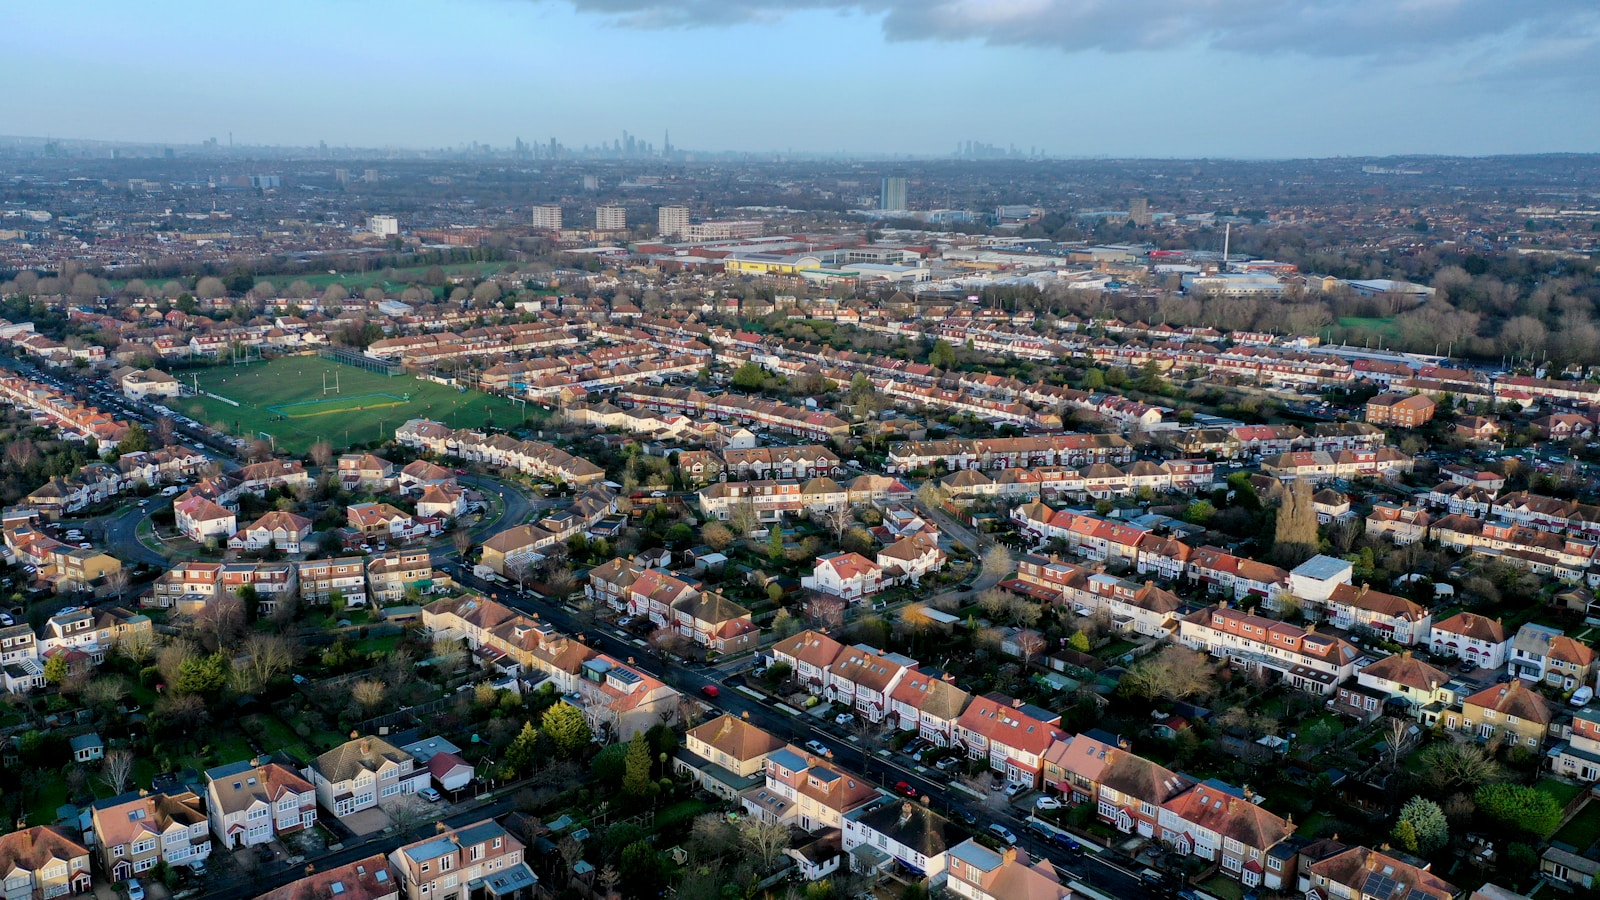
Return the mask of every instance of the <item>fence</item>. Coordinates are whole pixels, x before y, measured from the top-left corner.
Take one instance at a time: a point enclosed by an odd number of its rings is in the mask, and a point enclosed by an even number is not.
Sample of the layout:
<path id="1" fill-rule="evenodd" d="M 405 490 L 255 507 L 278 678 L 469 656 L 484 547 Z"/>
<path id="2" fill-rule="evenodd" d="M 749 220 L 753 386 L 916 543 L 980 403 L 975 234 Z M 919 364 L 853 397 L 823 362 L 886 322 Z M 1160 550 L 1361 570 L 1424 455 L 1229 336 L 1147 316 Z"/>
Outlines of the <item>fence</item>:
<path id="1" fill-rule="evenodd" d="M 404 368 L 401 363 L 372 357 L 344 348 L 335 347 L 319 350 L 319 356 L 324 359 L 360 368 L 390 377 L 402 374 Z"/>

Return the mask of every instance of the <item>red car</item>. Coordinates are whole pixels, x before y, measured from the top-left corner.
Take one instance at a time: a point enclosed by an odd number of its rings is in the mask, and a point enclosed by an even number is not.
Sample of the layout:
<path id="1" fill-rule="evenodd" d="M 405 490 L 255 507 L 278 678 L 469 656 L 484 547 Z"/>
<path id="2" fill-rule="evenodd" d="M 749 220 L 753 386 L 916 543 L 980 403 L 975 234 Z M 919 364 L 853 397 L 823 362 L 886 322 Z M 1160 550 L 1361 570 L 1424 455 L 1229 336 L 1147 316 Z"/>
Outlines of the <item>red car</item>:
<path id="1" fill-rule="evenodd" d="M 894 789 L 899 793 L 907 797 L 916 798 L 919 793 L 916 788 L 905 781 L 899 781 L 894 785 Z"/>
<path id="2" fill-rule="evenodd" d="M 709 684 L 703 686 L 700 690 L 703 695 L 709 698 L 715 698 L 719 697 L 720 693 L 718 686 Z"/>

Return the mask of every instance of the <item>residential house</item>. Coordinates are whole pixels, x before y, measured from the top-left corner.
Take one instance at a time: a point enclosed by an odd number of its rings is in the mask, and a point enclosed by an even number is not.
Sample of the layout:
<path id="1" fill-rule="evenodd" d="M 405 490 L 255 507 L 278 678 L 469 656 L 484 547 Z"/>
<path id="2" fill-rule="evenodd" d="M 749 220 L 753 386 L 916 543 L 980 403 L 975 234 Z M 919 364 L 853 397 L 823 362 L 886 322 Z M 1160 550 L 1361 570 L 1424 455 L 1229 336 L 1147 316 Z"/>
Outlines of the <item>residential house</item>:
<path id="1" fill-rule="evenodd" d="M 558 542 L 556 536 L 535 525 L 526 524 L 513 527 L 500 532 L 483 542 L 481 552 L 481 564 L 489 567 L 498 574 L 508 577 L 514 577 L 541 558 L 538 550 Z"/>
<path id="2" fill-rule="evenodd" d="M 389 862 L 404 900 L 532 900 L 538 880 L 525 861 L 523 843 L 491 818 L 458 828 L 446 830 L 399 848 L 389 855 Z"/>
<path id="3" fill-rule="evenodd" d="M 769 754 L 764 761 L 764 783 L 746 789 L 740 796 L 741 805 L 746 813 L 765 822 L 790 824 L 811 833 L 834 828 L 842 833 L 845 815 L 881 797 L 877 789 L 865 780 L 829 764 L 819 757 L 789 745 Z"/>
<path id="4" fill-rule="evenodd" d="M 1030 863 L 1025 851 L 1012 847 L 995 850 L 969 839 L 950 850 L 948 876 L 944 886 L 950 893 L 968 900 L 1066 900 L 1075 894 L 1062 882 L 1061 876 L 1047 858 Z"/>
<path id="5" fill-rule="evenodd" d="M 1057 726 L 1061 720 L 1059 715 L 998 693 L 993 693 L 972 699 L 956 722 L 952 734 L 952 745 L 964 748 L 970 759 L 987 759 L 991 768 L 1005 777 L 1008 783 L 1018 783 L 1033 787 L 1039 786 L 1044 756 L 1054 742 L 1067 736 Z"/>
<path id="6" fill-rule="evenodd" d="M 337 818 L 380 806 L 392 797 L 413 793 L 427 785 L 429 775 L 426 769 L 419 767 L 411 755 L 376 736 L 355 737 L 336 748 L 317 757 L 303 773 L 314 785 L 319 805 Z"/>
<path id="7" fill-rule="evenodd" d="M 1088 767 L 1078 766 L 1087 773 L 1098 767 L 1096 816 L 1124 833 L 1136 833 L 1145 838 L 1154 838 L 1158 833 L 1160 811 L 1164 804 L 1192 788 L 1195 781 L 1120 748 L 1106 748 L 1103 759 L 1095 759 Z M 1072 796 L 1079 795 L 1079 789 L 1074 785 Z"/>
<path id="8" fill-rule="evenodd" d="M 689 730 L 685 735 L 684 747 L 678 753 L 674 763 L 675 771 L 690 776 L 702 789 L 731 801 L 763 776 L 766 756 L 784 746 L 782 740 L 740 718 L 726 714 Z"/>
<path id="9" fill-rule="evenodd" d="M 252 759 L 213 768 L 206 771 L 207 787 L 206 799 L 211 829 L 223 849 L 254 846 L 309 828 L 316 822 L 317 794 L 313 785 L 286 764 L 266 759 Z"/>
<path id="10" fill-rule="evenodd" d="M 916 667 L 916 661 L 899 654 L 885 653 L 867 645 L 857 644 L 842 649 L 827 670 L 824 694 L 830 700 L 855 709 L 872 722 L 880 722 L 889 712 L 889 697 L 906 673 Z"/>
<path id="11" fill-rule="evenodd" d="M 44 687 L 43 665 L 40 660 L 38 643 L 35 632 L 26 622 L 0 628 L 0 676 L 3 680 L 3 686 L 8 693 L 20 693 Z"/>
<path id="12" fill-rule="evenodd" d="M 971 839 L 971 833 L 927 805 L 908 800 L 886 798 L 880 802 L 850 811 L 844 817 L 842 848 L 849 856 L 852 868 L 856 873 L 874 875 L 896 870 L 904 877 L 928 879 L 927 884 L 935 888 L 945 882 L 950 852 L 953 847 Z"/>
<path id="13" fill-rule="evenodd" d="M 141 791 L 99 801 L 91 807 L 91 820 L 97 848 L 101 856 L 101 869 L 114 881 L 124 881 L 165 862 L 170 866 L 186 866 L 209 857 L 212 846 L 208 833 L 209 821 L 201 798 L 192 792 L 156 793 Z"/>
<path id="14" fill-rule="evenodd" d="M 458 518 L 465 510 L 465 492 L 460 488 L 453 485 L 428 485 L 423 488 L 416 502 L 417 516 L 430 516 L 445 519 Z"/>
<path id="15" fill-rule="evenodd" d="M 89 894 L 92 886 L 89 855 L 89 849 L 55 826 L 34 826 L 20 828 L 0 836 L 0 869 L 4 878 L 3 900 L 43 900 Z"/>
<path id="16" fill-rule="evenodd" d="M 1341 638 L 1315 632 L 1315 625 L 1305 628 L 1247 613 L 1220 604 L 1203 609 L 1180 620 L 1179 641 L 1185 645 L 1225 659 L 1250 671 L 1258 671 L 1278 677 L 1291 687 L 1317 694 L 1332 695 L 1337 685 L 1354 674 L 1354 667 L 1359 655 L 1354 647 Z"/>
<path id="17" fill-rule="evenodd" d="M 337 595 L 345 605 L 355 607 L 364 606 L 368 600 L 366 569 L 368 563 L 359 555 L 326 559 L 301 561 L 296 564 L 302 602 L 309 604 L 327 604 Z"/>
<path id="18" fill-rule="evenodd" d="M 1395 707 L 1421 722 L 1426 708 L 1437 706 L 1440 710 L 1453 705 L 1457 699 L 1449 674 L 1413 656 L 1409 650 L 1388 656 L 1365 666 L 1357 672 L 1357 685 L 1340 685 L 1336 699 L 1336 709 L 1369 721 L 1383 715 L 1387 706 Z"/>
<path id="19" fill-rule="evenodd" d="M 629 560 L 619 557 L 590 570 L 584 589 L 585 597 L 591 601 L 619 611 L 626 608 L 631 600 L 631 587 L 644 571 Z"/>
<path id="20" fill-rule="evenodd" d="M 940 747 L 950 746 L 957 721 L 971 699 L 970 694 L 956 686 L 952 679 L 913 669 L 906 672 L 890 695 L 891 712 L 899 729 L 903 731 L 916 731 L 918 736 Z"/>
<path id="21" fill-rule="evenodd" d="M 941 569 L 945 565 L 946 555 L 939 547 L 937 537 L 924 534 L 918 534 L 895 542 L 879 551 L 875 562 L 882 572 L 883 580 L 888 584 L 908 583 L 916 585 L 926 576 Z"/>
<path id="22" fill-rule="evenodd" d="M 340 456 L 337 461 L 337 472 L 341 488 L 348 491 L 380 491 L 387 490 L 395 486 L 396 476 L 394 464 L 383 458 L 370 453 L 348 453 Z"/>
<path id="23" fill-rule="evenodd" d="M 1497 669 L 1506 663 L 1510 648 L 1510 641 L 1499 619 L 1489 619 L 1479 614 L 1461 612 L 1433 624 L 1430 630 L 1429 651 L 1437 655 L 1448 656 L 1476 663 L 1480 668 Z"/>
<path id="24" fill-rule="evenodd" d="M 664 721 L 675 713 L 681 695 L 677 691 L 638 669 L 603 655 L 597 655 L 580 663 L 577 668 L 574 690 L 563 695 L 563 701 L 582 710 L 592 729 L 624 741 Z"/>
<path id="25" fill-rule="evenodd" d="M 191 540 L 201 544 L 213 539 L 225 540 L 237 532 L 237 520 L 234 512 L 204 497 L 191 493 L 173 505 L 174 517 L 179 531 Z"/>
<path id="26" fill-rule="evenodd" d="M 859 601 L 882 590 L 884 586 L 884 570 L 882 566 L 856 552 L 835 552 L 817 558 L 812 575 L 802 577 L 802 585 L 805 589 L 814 590 L 850 601 Z"/>
<path id="27" fill-rule="evenodd" d="M 1551 710 L 1542 696 L 1524 685 L 1523 680 L 1514 678 L 1508 684 L 1494 684 L 1464 698 L 1459 714 L 1452 710 L 1442 716 L 1444 727 L 1484 741 L 1499 741 L 1512 746 L 1521 745 L 1536 753 L 1544 740 L 1552 717 Z"/>
<path id="28" fill-rule="evenodd" d="M 400 550 L 392 550 L 368 556 L 366 563 L 366 585 L 373 602 L 381 604 L 404 603 L 410 591 L 432 589 L 435 576 L 429 549 L 424 548 Z M 330 573 L 329 590 L 333 589 L 332 581 L 341 578 L 343 573 Z M 302 585 L 306 577 L 302 567 Z"/>
<path id="29" fill-rule="evenodd" d="M 1335 898 L 1388 898 L 1392 900 L 1454 900 L 1462 890 L 1432 873 L 1426 863 L 1422 865 L 1362 846 L 1347 847 L 1334 840 L 1321 840 L 1303 848 L 1298 859 L 1299 886 L 1307 900 L 1331 900 Z"/>
<path id="30" fill-rule="evenodd" d="M 790 667 L 792 680 L 805 687 L 813 694 L 822 694 L 828 689 L 829 671 L 844 649 L 844 645 L 825 634 L 808 629 L 780 641 L 771 648 L 773 664 L 782 663 Z"/>
<path id="31" fill-rule="evenodd" d="M 1219 862 L 1222 871 L 1249 887 L 1257 887 L 1263 883 L 1269 851 L 1293 831 L 1293 824 L 1259 806 L 1260 798 L 1216 780 L 1207 780 L 1162 804 L 1159 814 L 1161 842 L 1208 862 Z"/>
<path id="32" fill-rule="evenodd" d="M 455 486 L 458 478 L 453 470 L 425 460 L 416 460 L 402 468 L 396 477 L 396 486 L 402 494 L 420 493 L 425 488 L 431 486 Z"/>
<path id="33" fill-rule="evenodd" d="M 1508 670 L 1510 674 L 1531 682 L 1542 683 L 1563 691 L 1573 691 L 1577 686 L 1591 681 L 1596 665 L 1596 657 L 1593 649 L 1587 645 L 1566 636 L 1558 629 L 1530 622 L 1522 626 L 1512 640 Z"/>
<path id="34" fill-rule="evenodd" d="M 1551 769 L 1557 773 L 1590 784 L 1600 781 L 1600 709 L 1592 705 L 1587 705 L 1573 713 L 1573 720 L 1569 739 L 1559 743 L 1548 752 L 1548 759 Z"/>
<path id="35" fill-rule="evenodd" d="M 1368 400 L 1365 407 L 1365 420 L 1374 425 L 1389 425 L 1404 428 L 1417 428 L 1433 419 L 1437 403 L 1431 398 L 1422 394 L 1382 393 Z"/>
<path id="36" fill-rule="evenodd" d="M 759 645 L 760 629 L 754 624 L 750 610 L 716 592 L 705 592 L 683 597 L 671 606 L 671 626 L 710 653 L 726 655 L 753 650 Z"/>
<path id="37" fill-rule="evenodd" d="M 299 554 L 304 549 L 303 544 L 312 532 L 312 520 L 284 511 L 270 511 L 232 536 L 228 543 L 230 549 L 256 551 L 272 549 L 291 554 Z"/>
<path id="38" fill-rule="evenodd" d="M 303 900 L 310 897 L 325 897 L 331 900 L 399 900 L 399 882 L 392 874 L 387 858 L 380 853 L 341 866 L 315 871 L 278 888 L 258 896 L 255 900 Z"/>
<path id="39" fill-rule="evenodd" d="M 72 649 L 86 654 L 93 665 L 99 666 L 119 641 L 132 634 L 153 635 L 153 625 L 149 617 L 116 607 L 88 608 L 75 607 L 64 610 L 46 620 L 43 634 L 38 643 L 38 654 L 48 657 L 60 649 Z"/>

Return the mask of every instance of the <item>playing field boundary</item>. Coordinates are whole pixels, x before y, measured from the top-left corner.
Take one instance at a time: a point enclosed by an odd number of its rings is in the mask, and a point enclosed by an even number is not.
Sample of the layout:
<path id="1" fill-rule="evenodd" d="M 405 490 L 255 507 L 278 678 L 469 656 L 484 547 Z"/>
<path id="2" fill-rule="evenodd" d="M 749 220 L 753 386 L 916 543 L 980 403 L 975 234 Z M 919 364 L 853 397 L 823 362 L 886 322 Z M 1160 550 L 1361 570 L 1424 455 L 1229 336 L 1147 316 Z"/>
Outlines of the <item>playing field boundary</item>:
<path id="1" fill-rule="evenodd" d="M 289 419 L 299 419 L 403 406 L 411 402 L 410 398 L 382 392 L 350 396 L 308 400 L 264 407 L 269 411 Z M 295 412 L 306 408 L 313 408 L 309 411 Z"/>

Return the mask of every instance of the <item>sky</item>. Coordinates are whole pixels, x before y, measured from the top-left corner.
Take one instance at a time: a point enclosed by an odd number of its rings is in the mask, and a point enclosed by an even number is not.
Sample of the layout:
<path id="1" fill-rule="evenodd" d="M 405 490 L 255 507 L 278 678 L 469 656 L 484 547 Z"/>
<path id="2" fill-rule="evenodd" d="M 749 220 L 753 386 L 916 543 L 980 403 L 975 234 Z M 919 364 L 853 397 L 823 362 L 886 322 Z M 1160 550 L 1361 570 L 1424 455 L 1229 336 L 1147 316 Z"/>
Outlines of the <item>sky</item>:
<path id="1" fill-rule="evenodd" d="M 644 0 L 161 0 L 53 0 L 0 4 L 0 32 L 11 37 L 0 63 L 0 131 L 18 135 L 181 143 L 232 137 L 237 143 L 425 148 L 558 140 L 570 147 L 612 141 L 625 131 L 684 149 L 946 155 L 968 139 L 1059 156 L 1252 158 L 1600 151 L 1600 3 L 1590 0 Z"/>

